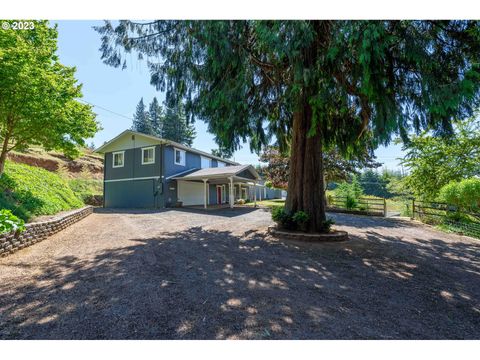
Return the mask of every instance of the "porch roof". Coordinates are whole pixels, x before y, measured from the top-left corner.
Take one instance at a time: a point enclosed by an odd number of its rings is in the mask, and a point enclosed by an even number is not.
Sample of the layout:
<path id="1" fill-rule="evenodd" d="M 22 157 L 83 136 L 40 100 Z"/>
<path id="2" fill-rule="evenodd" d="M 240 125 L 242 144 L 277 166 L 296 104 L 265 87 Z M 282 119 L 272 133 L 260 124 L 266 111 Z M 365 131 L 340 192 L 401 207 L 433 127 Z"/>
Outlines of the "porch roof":
<path id="1" fill-rule="evenodd" d="M 210 168 L 206 168 L 191 172 L 184 175 L 181 175 L 171 178 L 177 180 L 186 180 L 191 181 L 207 179 L 227 179 L 231 177 L 238 180 L 245 180 L 250 181 L 259 180 L 260 176 L 252 165 L 240 165 L 236 166 L 231 166 Z M 254 178 L 248 178 L 236 176 L 244 171 L 247 170 Z"/>

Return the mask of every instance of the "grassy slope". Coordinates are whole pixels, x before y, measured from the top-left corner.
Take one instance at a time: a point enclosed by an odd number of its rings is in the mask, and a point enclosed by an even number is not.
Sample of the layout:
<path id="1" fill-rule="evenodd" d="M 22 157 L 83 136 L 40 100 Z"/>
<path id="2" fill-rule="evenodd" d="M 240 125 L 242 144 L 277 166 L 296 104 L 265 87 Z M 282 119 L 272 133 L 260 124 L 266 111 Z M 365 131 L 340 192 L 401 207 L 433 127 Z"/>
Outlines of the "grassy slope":
<path id="1" fill-rule="evenodd" d="M 0 208 L 11 209 L 14 214 L 27 221 L 32 217 L 38 215 L 47 215 L 54 214 L 58 212 L 83 206 L 83 202 L 75 194 L 68 185 L 67 181 L 57 174 L 37 167 L 7 161 L 6 165 L 5 172 L 0 179 Z"/>

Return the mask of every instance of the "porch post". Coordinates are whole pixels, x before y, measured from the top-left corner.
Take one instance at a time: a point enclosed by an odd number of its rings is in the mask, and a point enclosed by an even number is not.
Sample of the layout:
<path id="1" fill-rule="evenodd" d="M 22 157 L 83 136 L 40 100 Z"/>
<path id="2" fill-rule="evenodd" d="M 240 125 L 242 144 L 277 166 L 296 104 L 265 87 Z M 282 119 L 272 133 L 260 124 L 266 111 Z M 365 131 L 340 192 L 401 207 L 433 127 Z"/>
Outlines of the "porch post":
<path id="1" fill-rule="evenodd" d="M 229 198 L 230 208 L 233 208 L 234 200 L 233 182 L 233 177 L 230 177 L 229 195 Z"/>
<path id="2" fill-rule="evenodd" d="M 208 194 L 207 189 L 207 183 L 208 179 L 202 179 L 204 183 L 204 208 L 207 209 L 207 202 L 208 204 L 207 197 Z"/>
<path id="3" fill-rule="evenodd" d="M 262 195 L 263 187 L 259 187 L 259 197 L 260 199 L 258 200 L 262 201 Z"/>
<path id="4" fill-rule="evenodd" d="M 256 185 L 256 181 L 254 181 L 254 207 L 256 207 L 256 190 L 257 186 Z"/>

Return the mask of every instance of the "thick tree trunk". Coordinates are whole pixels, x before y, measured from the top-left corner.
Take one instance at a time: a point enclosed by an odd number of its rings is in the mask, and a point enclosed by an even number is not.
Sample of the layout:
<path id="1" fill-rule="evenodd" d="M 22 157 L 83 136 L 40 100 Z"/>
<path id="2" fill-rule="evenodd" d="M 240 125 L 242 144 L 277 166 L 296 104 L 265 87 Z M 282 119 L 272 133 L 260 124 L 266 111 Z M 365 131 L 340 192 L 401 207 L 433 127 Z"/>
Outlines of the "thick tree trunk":
<path id="1" fill-rule="evenodd" d="M 286 210 L 292 214 L 297 211 L 301 210 L 309 214 L 310 218 L 308 231 L 313 232 L 317 232 L 321 231 L 322 223 L 326 220 L 325 209 L 324 177 L 322 151 L 322 136 L 319 130 L 314 136 L 308 137 L 307 133 L 311 126 L 312 120 L 312 112 L 310 106 L 306 103 L 293 114 L 293 129 L 291 149 L 290 170 L 286 203 Z"/>

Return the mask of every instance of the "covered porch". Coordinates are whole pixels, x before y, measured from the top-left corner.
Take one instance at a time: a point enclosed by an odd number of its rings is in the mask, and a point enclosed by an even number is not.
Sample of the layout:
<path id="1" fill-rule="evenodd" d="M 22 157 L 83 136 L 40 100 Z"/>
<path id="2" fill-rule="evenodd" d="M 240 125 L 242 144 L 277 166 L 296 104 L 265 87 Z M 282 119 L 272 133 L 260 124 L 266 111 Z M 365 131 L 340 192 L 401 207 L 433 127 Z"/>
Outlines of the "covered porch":
<path id="1" fill-rule="evenodd" d="M 253 166 L 249 165 L 242 166 L 230 166 L 219 168 L 209 168 L 198 170 L 182 176 L 174 177 L 178 184 L 178 200 L 182 201 L 188 191 L 195 191 L 191 196 L 198 198 L 200 190 L 202 193 L 203 209 L 228 207 L 233 208 L 236 200 L 243 199 L 248 199 L 250 195 L 249 190 L 251 186 L 257 187 L 257 183 L 260 178 Z M 256 207 L 257 195 L 257 191 L 254 191 L 253 201 Z M 187 204 L 198 208 L 200 204 L 191 204 Z"/>

